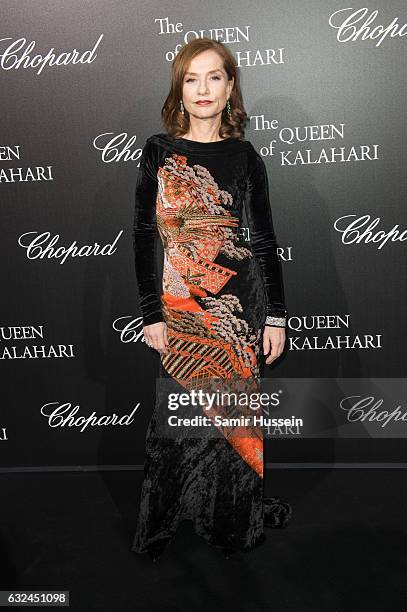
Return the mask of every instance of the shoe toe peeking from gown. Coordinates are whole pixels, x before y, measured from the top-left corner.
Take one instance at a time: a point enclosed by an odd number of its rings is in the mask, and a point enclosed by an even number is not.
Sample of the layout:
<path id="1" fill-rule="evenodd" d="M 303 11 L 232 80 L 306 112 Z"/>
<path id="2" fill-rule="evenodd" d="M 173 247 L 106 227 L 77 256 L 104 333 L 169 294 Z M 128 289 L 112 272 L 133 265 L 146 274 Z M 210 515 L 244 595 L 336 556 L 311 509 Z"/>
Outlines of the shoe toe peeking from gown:
<path id="1" fill-rule="evenodd" d="M 162 554 L 166 548 L 169 541 L 169 539 L 163 539 L 149 545 L 147 549 L 148 554 L 153 562 L 156 562 L 158 559 Z"/>

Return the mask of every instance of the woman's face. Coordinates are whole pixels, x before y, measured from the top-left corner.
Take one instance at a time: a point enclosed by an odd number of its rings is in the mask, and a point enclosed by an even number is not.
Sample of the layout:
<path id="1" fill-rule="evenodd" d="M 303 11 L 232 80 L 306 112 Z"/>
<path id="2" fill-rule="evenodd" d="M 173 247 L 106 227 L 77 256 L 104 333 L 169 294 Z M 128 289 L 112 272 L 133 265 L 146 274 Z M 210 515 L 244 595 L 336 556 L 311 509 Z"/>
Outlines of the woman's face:
<path id="1" fill-rule="evenodd" d="M 227 74 L 223 67 L 223 59 L 213 50 L 207 50 L 202 52 L 191 60 L 183 80 L 183 103 L 185 108 L 191 116 L 201 119 L 208 119 L 214 117 L 222 112 L 230 95 L 233 85 L 233 78 L 229 82 Z M 199 102 L 204 100 L 209 102 L 206 104 L 199 104 Z"/>

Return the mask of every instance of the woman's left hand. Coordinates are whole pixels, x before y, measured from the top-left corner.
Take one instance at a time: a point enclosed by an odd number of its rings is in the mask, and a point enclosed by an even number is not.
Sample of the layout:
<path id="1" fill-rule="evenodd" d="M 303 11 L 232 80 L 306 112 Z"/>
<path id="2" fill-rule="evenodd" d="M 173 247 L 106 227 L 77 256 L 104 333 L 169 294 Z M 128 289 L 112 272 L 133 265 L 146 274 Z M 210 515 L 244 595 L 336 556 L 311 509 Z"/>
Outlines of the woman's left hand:
<path id="1" fill-rule="evenodd" d="M 266 359 L 266 364 L 271 364 L 274 360 L 280 356 L 284 349 L 285 342 L 286 336 L 285 328 L 279 327 L 265 326 L 263 334 L 263 349 L 264 355 L 270 354 Z"/>

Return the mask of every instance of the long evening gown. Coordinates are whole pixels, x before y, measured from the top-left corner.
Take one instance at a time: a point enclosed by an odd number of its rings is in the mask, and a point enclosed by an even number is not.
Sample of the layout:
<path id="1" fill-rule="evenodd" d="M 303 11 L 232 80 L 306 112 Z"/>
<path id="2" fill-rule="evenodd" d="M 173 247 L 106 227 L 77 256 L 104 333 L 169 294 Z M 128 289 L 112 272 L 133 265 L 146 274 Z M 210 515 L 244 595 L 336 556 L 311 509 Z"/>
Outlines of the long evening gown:
<path id="1" fill-rule="evenodd" d="M 233 138 L 205 143 L 159 133 L 147 139 L 141 158 L 135 193 L 134 238 L 135 264 L 143 325 L 166 321 L 170 352 L 160 356 L 159 380 L 169 379 L 181 392 L 193 388 L 210 388 L 211 382 L 220 380 L 233 389 L 233 381 L 257 380 L 260 374 L 264 325 L 285 327 L 287 318 L 281 272 L 270 207 L 268 179 L 264 161 L 249 141 Z M 196 533 L 212 545 L 225 551 L 250 550 L 265 541 L 264 527 L 284 527 L 291 515 L 291 506 L 277 497 L 265 498 L 263 494 L 263 437 L 258 428 L 253 428 L 248 435 L 229 435 L 232 430 L 225 428 L 222 435 L 193 437 L 182 427 L 171 437 L 163 436 L 162 420 L 168 418 L 168 410 L 156 393 L 154 410 L 146 434 L 146 458 L 137 527 L 131 550 L 137 553 L 163 551 L 174 535 L 181 520 L 191 519 Z M 156 271 L 156 236 L 162 240 L 164 255 L 162 293 L 158 287 Z M 244 225 L 249 227 L 249 241 L 245 240 Z"/>

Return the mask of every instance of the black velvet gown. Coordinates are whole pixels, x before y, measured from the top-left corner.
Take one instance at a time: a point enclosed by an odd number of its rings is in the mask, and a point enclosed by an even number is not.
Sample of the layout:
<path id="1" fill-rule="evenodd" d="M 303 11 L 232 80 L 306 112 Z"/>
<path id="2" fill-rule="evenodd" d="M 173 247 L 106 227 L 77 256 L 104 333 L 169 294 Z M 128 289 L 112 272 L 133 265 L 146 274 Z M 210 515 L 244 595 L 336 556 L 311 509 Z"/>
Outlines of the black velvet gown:
<path id="1" fill-rule="evenodd" d="M 161 133 L 149 137 L 143 149 L 135 193 L 134 238 L 135 264 L 143 325 L 166 321 L 170 352 L 160 355 L 159 380 L 172 384 L 172 390 L 211 389 L 220 382 L 227 390 L 240 388 L 243 380 L 249 387 L 261 377 L 262 336 L 265 325 L 285 327 L 287 318 L 281 270 L 271 214 L 267 173 L 263 160 L 249 141 L 233 138 L 207 143 L 189 140 Z M 250 550 L 265 540 L 264 527 L 283 527 L 291 516 L 291 506 L 277 497 L 265 498 L 263 492 L 263 435 L 260 427 L 203 427 L 192 436 L 190 428 L 176 427 L 176 432 L 166 436 L 164 422 L 168 417 L 168 405 L 157 390 L 146 438 L 146 458 L 137 527 L 131 550 L 137 553 L 163 551 L 174 535 L 181 520 L 191 520 L 196 533 L 212 545 L 225 551 Z M 156 239 L 159 235 L 164 253 L 162 292 L 158 285 L 156 271 Z M 223 414 L 223 408 L 216 406 L 210 415 Z"/>

